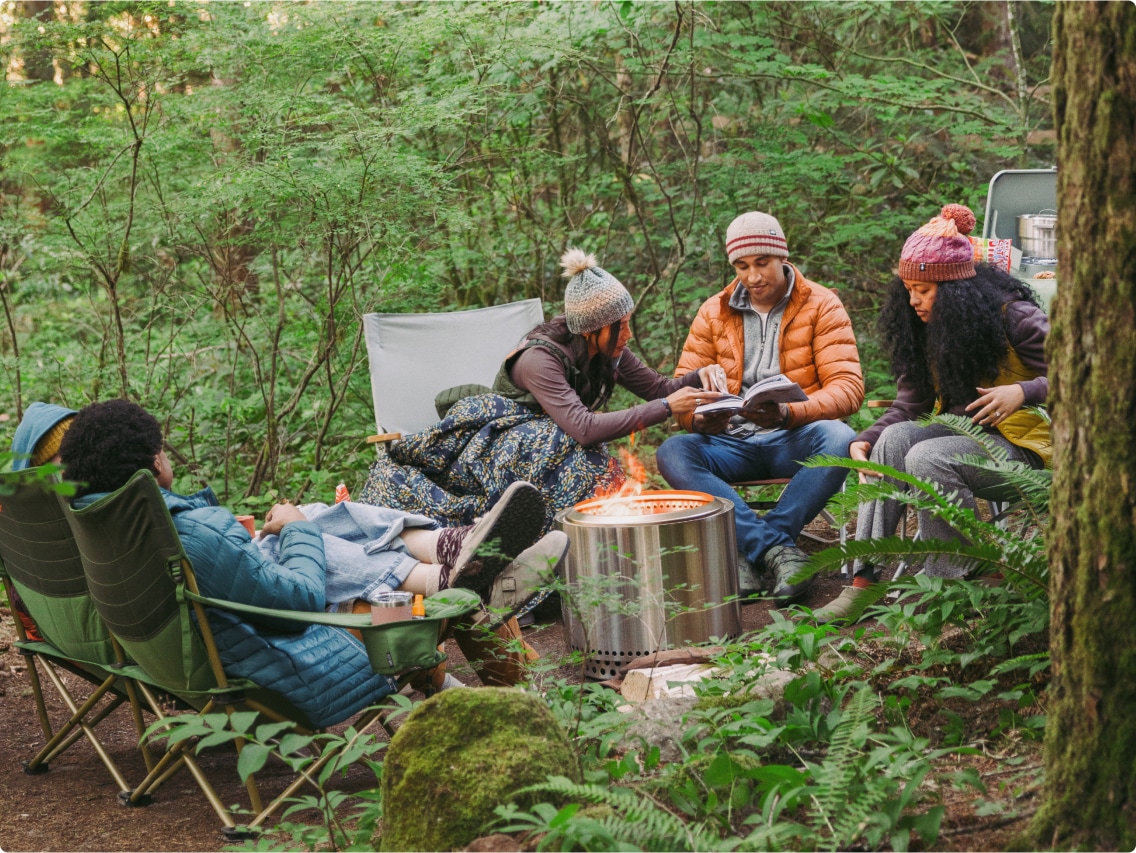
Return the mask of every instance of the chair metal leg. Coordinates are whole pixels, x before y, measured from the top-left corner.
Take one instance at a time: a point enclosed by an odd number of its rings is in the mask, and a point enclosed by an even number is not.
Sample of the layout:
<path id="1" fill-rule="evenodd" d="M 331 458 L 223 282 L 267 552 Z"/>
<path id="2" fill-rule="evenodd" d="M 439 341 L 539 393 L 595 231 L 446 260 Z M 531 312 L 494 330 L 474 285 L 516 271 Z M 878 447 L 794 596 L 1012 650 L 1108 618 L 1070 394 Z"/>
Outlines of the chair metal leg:
<path id="1" fill-rule="evenodd" d="M 123 776 L 95 733 L 92 727 L 125 700 L 117 696 L 109 708 L 105 708 L 90 721 L 86 720 L 87 715 L 118 680 L 117 676 L 112 675 L 96 688 L 81 706 L 77 704 L 70 692 L 50 662 L 43 661 L 45 672 L 72 715 L 67 723 L 56 733 L 33 759 L 25 765 L 25 772 L 35 773 L 41 765 L 45 765 L 78 739 L 85 735 L 117 786 L 121 789 L 128 786 Z"/>
<path id="2" fill-rule="evenodd" d="M 126 806 L 142 805 L 148 802 L 153 792 L 183 765 L 187 767 L 204 796 L 219 818 L 225 830 L 236 830 L 236 824 L 190 751 L 188 741 L 179 741 L 168 749 L 143 781 L 132 790 L 124 790 L 119 801 Z M 139 687 L 151 708 L 155 710 L 160 720 L 166 720 L 170 716 L 163 713 L 159 702 L 147 686 L 140 683 Z M 207 713 L 214 709 L 211 701 L 200 713 Z"/>
<path id="3" fill-rule="evenodd" d="M 26 669 L 31 685 L 38 718 L 45 740 L 50 741 L 54 736 L 54 730 L 47 713 L 46 707 L 43 696 L 42 685 L 38 671 L 38 663 L 40 659 L 33 653 L 20 650 L 20 654 L 28 658 Z M 47 666 L 46 661 L 42 665 Z"/>

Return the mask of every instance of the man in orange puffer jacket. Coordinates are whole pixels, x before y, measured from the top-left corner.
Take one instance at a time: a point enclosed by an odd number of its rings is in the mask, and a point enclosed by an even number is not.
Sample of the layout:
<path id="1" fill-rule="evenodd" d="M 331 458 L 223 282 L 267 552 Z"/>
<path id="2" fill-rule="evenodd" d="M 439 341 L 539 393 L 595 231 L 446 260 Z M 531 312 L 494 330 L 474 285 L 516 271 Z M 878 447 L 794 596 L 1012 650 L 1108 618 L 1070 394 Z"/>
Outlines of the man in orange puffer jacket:
<path id="1" fill-rule="evenodd" d="M 729 392 L 743 395 L 753 384 L 779 373 L 798 383 L 809 399 L 800 403 L 767 403 L 740 414 L 725 412 L 694 415 L 679 422 L 689 433 L 671 437 L 660 446 L 656 458 L 660 472 L 674 488 L 700 490 L 733 501 L 739 553 L 739 579 L 742 596 L 751 595 L 763 586 L 756 573 L 763 569 L 772 575 L 773 597 L 783 605 L 801 598 L 809 583 L 788 583 L 807 561 L 807 556 L 794 542 L 802 529 L 840 488 L 847 472 L 842 468 L 802 468 L 800 462 L 817 454 L 846 456 L 855 432 L 840 420 L 859 410 L 864 398 L 864 384 L 850 319 L 835 291 L 806 279 L 788 260 L 787 242 L 778 221 L 768 213 L 748 212 L 735 219 L 727 230 L 726 251 L 737 276 L 726 288 L 703 303 L 688 335 L 675 375 L 679 376 L 717 362 L 723 369 Z M 729 483 L 770 478 L 791 478 L 775 508 L 760 518 L 755 515 Z"/>

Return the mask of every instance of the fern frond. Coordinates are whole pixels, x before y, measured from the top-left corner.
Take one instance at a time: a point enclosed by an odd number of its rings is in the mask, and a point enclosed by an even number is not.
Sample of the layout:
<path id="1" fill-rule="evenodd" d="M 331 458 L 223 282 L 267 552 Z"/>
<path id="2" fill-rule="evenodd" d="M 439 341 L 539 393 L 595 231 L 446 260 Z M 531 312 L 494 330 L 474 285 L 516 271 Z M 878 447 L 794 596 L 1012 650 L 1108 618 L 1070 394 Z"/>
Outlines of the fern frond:
<path id="1" fill-rule="evenodd" d="M 867 540 L 855 540 L 831 547 L 811 556 L 807 565 L 795 576 L 794 580 L 806 578 L 823 571 L 833 571 L 850 561 L 860 559 L 879 564 L 893 558 L 904 558 L 912 560 L 929 556 L 949 556 L 957 564 L 965 567 L 972 573 L 1009 573 L 1040 589 L 1047 589 L 1048 580 L 1044 551 L 1029 545 L 1027 550 L 1005 545 L 999 541 L 988 541 L 972 544 L 951 540 L 904 539 L 897 537 Z M 964 535 L 969 535 L 970 530 L 963 530 Z"/>
<path id="2" fill-rule="evenodd" d="M 870 688 L 866 685 L 855 692 L 843 711 L 843 716 L 833 732 L 826 759 L 821 766 L 814 770 L 813 777 L 819 789 L 813 796 L 817 810 L 825 816 L 834 815 L 842 810 L 856 776 L 855 761 L 868 734 L 875 697 Z"/>
<path id="3" fill-rule="evenodd" d="M 864 685 L 854 693 L 844 710 L 844 715 L 834 731 L 825 760 L 812 774 L 818 790 L 811 796 L 814 806 L 811 815 L 828 828 L 832 850 L 850 849 L 853 843 L 862 836 L 880 807 L 890 799 L 896 783 L 881 776 L 865 776 L 861 767 L 864 745 L 868 739 L 878 701 L 870 686 Z"/>
<path id="4" fill-rule="evenodd" d="M 563 777 L 549 777 L 547 781 L 523 788 L 517 794 L 552 794 L 561 799 L 587 802 L 607 806 L 614 814 L 602 817 L 595 821 L 612 839 L 634 845 L 637 849 L 652 850 L 722 850 L 722 838 L 713 829 L 697 823 L 689 823 L 660 806 L 641 792 L 617 786 L 607 787 L 588 783 L 580 784 Z"/>

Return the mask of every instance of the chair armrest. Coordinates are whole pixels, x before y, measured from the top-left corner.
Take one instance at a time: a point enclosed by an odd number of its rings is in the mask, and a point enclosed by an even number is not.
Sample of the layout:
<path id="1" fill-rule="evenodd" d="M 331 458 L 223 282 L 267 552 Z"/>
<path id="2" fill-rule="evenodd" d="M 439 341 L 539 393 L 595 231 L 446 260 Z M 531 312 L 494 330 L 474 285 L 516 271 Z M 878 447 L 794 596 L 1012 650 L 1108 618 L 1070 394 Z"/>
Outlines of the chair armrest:
<path id="1" fill-rule="evenodd" d="M 868 408 L 889 408 L 894 404 L 895 400 L 885 399 L 874 399 L 865 401 L 865 406 Z"/>
<path id="2" fill-rule="evenodd" d="M 380 434 L 368 436 L 366 439 L 366 443 L 371 444 L 393 442 L 401 439 L 401 433 L 386 433 L 384 434 Z"/>
<path id="3" fill-rule="evenodd" d="M 279 610 L 206 597 L 182 588 L 181 592 L 188 600 L 248 617 L 254 623 L 268 624 L 279 630 L 299 631 L 311 623 L 360 631 L 373 669 L 380 674 L 393 675 L 412 669 L 435 665 L 440 661 L 437 649 L 444 623 L 465 616 L 482 606 L 477 594 L 465 589 L 444 590 L 425 600 L 427 614 L 425 618 L 372 624 L 370 614 L 333 613 Z"/>
<path id="4" fill-rule="evenodd" d="M 188 600 L 231 612 L 276 622 L 290 622 L 297 631 L 310 624 L 321 624 L 364 631 L 384 629 L 388 625 L 397 623 L 372 624 L 370 614 L 337 613 L 313 611 L 280 610 L 207 597 L 182 588 L 182 592 Z M 460 618 L 476 609 L 482 604 L 477 594 L 465 589 L 448 589 L 424 599 L 428 620 Z"/>

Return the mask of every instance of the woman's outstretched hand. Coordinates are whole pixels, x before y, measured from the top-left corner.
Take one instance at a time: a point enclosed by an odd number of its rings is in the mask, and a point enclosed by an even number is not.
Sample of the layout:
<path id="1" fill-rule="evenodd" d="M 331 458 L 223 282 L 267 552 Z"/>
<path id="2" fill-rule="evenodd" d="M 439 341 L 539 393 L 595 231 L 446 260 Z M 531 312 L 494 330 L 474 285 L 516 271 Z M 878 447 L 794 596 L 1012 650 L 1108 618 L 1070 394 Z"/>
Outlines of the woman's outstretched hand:
<path id="1" fill-rule="evenodd" d="M 719 364 L 715 363 L 698 369 L 698 372 L 703 390 L 714 391 L 729 392 L 727 377 L 724 368 Z"/>
<path id="2" fill-rule="evenodd" d="M 980 396 L 966 407 L 966 411 L 973 412 L 972 419 L 974 423 L 986 426 L 996 426 L 1024 405 L 1025 394 L 1020 384 L 1015 383 L 990 388 L 976 388 Z"/>
<path id="3" fill-rule="evenodd" d="M 719 392 L 689 387 L 684 387 L 673 393 L 666 398 L 674 417 L 692 415 L 697 406 L 717 400 L 723 395 Z"/>
<path id="4" fill-rule="evenodd" d="M 849 455 L 852 460 L 863 461 L 868 461 L 871 450 L 871 445 L 866 441 L 853 441 L 849 446 Z M 868 478 L 878 478 L 880 475 L 874 472 L 862 470 L 858 472 L 858 479 L 861 484 L 868 482 Z"/>

